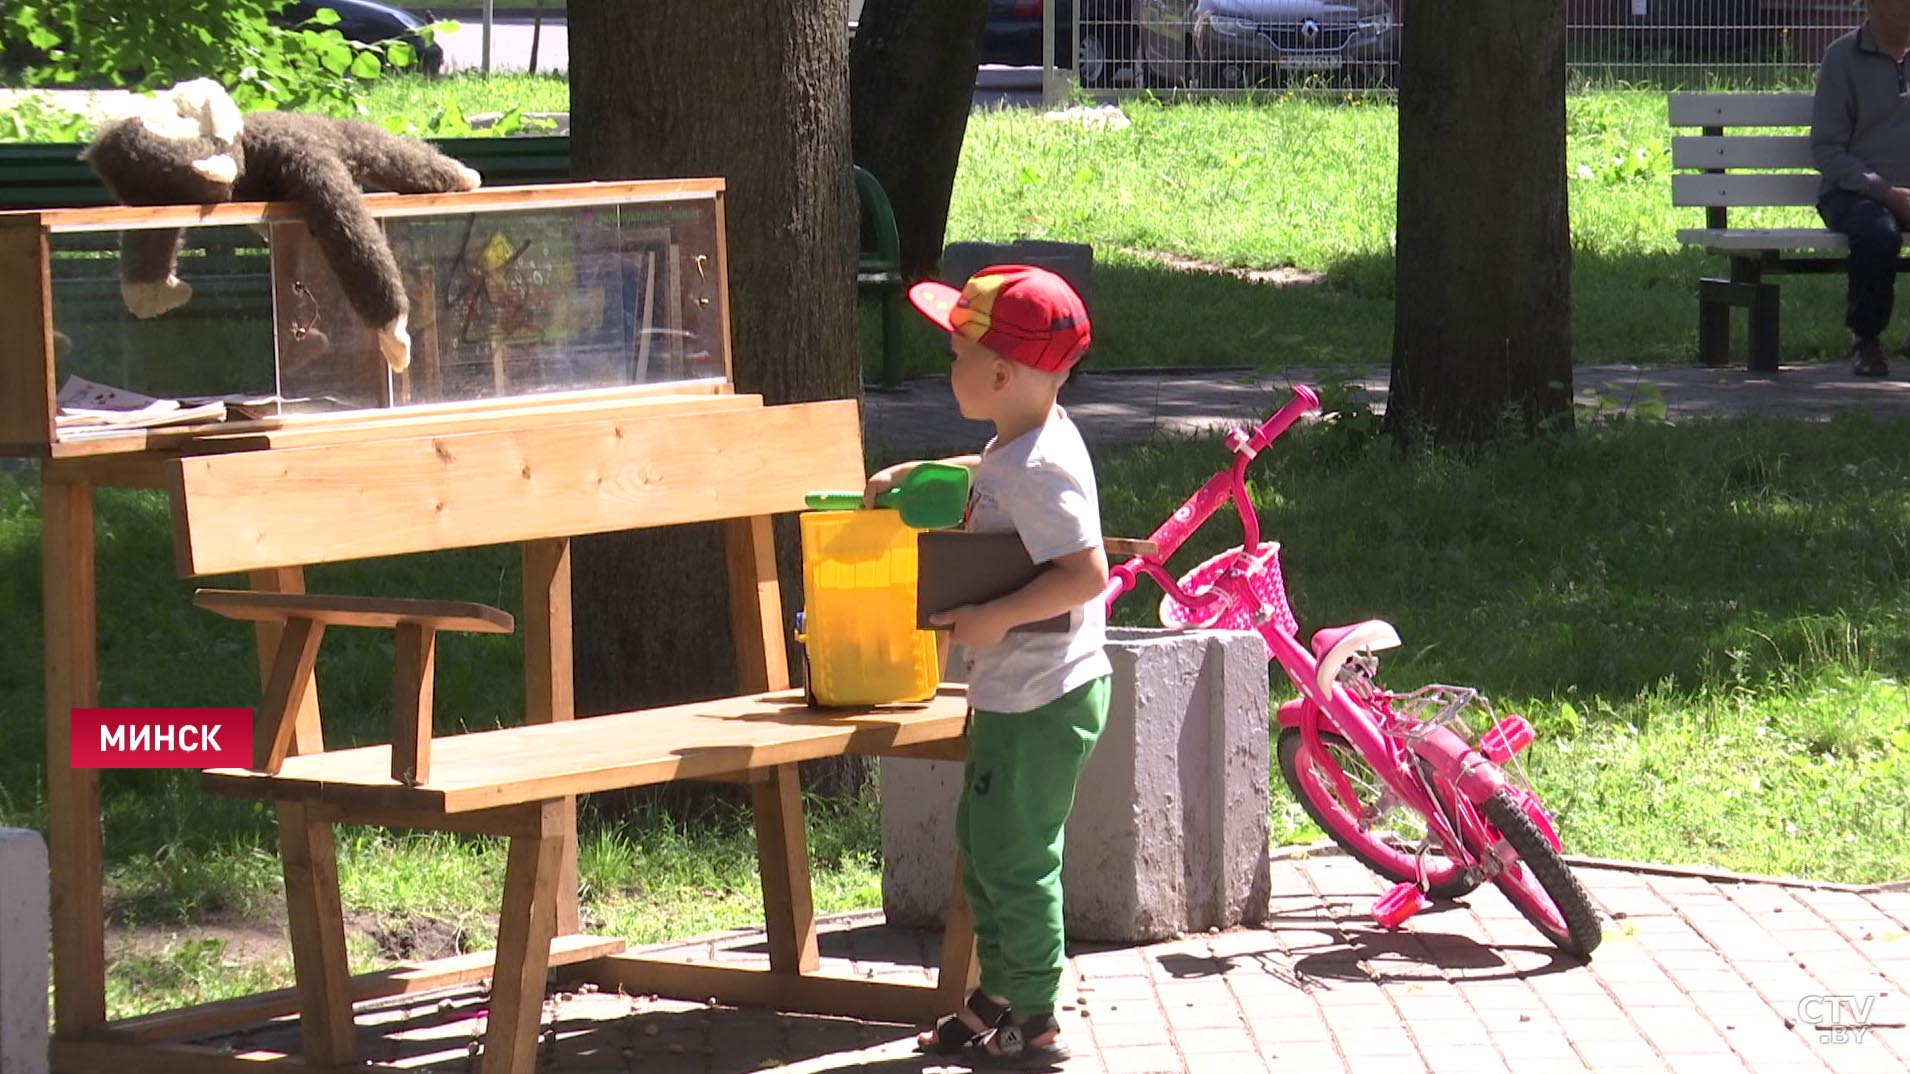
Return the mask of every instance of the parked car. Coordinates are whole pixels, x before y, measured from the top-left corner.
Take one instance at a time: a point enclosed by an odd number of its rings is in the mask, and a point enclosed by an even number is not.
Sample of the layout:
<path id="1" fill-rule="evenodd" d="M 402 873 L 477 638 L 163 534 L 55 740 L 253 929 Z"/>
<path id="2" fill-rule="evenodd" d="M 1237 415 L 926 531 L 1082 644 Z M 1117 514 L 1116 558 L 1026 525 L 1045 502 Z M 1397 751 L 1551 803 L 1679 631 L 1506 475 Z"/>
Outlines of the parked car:
<path id="1" fill-rule="evenodd" d="M 1086 0 L 1082 1 L 1079 48 L 1074 48 L 1074 0 L 1056 0 L 1054 62 L 1062 68 L 1073 69 L 1085 86 L 1107 85 L 1118 71 L 1133 67 L 1138 59 L 1133 18 L 1134 0 Z M 1044 0 L 989 0 L 983 35 L 981 63 L 1034 67 L 1043 63 L 1042 34 Z"/>
<path id="2" fill-rule="evenodd" d="M 443 61 L 443 48 L 434 42 L 427 42 L 418 31 L 436 19 L 428 15 L 423 17 L 402 8 L 372 0 L 289 0 L 276 17 L 282 25 L 293 26 L 313 18 L 322 7 L 338 13 L 339 21 L 334 27 L 348 40 L 368 44 L 380 44 L 394 39 L 403 41 L 417 52 L 419 70 L 428 75 L 439 74 Z"/>
<path id="3" fill-rule="evenodd" d="M 1139 51 L 1149 75 L 1168 80 L 1218 88 L 1244 87 L 1299 75 L 1346 76 L 1365 84 L 1394 84 L 1400 27 L 1390 0 L 1136 0 L 1136 17 L 1140 35 Z"/>

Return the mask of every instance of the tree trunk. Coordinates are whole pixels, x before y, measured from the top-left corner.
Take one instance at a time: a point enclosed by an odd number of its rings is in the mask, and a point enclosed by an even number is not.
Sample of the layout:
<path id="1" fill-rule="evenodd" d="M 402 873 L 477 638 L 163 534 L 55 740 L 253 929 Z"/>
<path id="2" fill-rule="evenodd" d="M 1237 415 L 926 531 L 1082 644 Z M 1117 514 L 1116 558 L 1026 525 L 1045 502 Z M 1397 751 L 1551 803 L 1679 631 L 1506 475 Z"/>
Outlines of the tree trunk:
<path id="1" fill-rule="evenodd" d="M 856 396 L 859 386 L 855 314 L 855 198 L 850 168 L 845 0 L 571 0 L 572 167 L 579 179 L 717 176 L 724 178 L 731 336 L 737 390 L 762 393 L 769 404 Z M 720 530 L 714 524 L 602 536 L 575 542 L 576 698 L 582 712 L 619 710 L 731 694 L 738 689 Z M 786 607 L 799 607 L 800 570 L 792 518 L 778 524 L 778 559 Z"/>
<path id="2" fill-rule="evenodd" d="M 875 175 L 893 204 L 899 236 L 902 273 L 913 281 L 937 276 L 954 181 L 973 95 L 987 0 L 867 0 L 850 52 L 853 160 Z"/>
<path id="3" fill-rule="evenodd" d="M 1413 0 L 1411 27 L 1403 33 L 1399 127 L 1395 333 L 1387 424 L 1405 444 L 1477 443 L 1503 435 L 1571 425 L 1570 248 L 1565 169 L 1564 5 L 1501 1 L 1482 5 L 1446 0 Z"/>

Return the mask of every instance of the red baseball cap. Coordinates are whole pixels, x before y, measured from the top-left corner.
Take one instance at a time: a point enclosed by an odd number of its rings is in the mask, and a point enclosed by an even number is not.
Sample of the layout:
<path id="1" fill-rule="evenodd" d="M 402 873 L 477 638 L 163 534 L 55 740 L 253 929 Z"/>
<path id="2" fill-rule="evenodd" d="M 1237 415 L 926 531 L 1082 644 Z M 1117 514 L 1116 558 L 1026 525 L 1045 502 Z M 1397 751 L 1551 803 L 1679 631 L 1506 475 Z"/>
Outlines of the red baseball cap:
<path id="1" fill-rule="evenodd" d="M 1044 268 L 1025 265 L 996 265 L 978 270 L 960 290 L 939 282 L 924 281 L 909 289 L 910 303 L 938 326 L 972 340 L 1002 358 L 1043 371 L 1066 372 L 1078 362 L 1091 342 L 1090 324 L 1082 299 L 1062 277 Z"/>

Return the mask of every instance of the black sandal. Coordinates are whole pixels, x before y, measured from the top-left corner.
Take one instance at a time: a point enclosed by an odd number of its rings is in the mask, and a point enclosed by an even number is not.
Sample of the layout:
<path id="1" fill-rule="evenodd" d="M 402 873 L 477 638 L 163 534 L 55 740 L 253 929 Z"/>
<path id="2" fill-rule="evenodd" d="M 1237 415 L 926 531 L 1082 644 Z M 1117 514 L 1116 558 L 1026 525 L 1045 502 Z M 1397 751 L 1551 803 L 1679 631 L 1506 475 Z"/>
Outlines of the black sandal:
<path id="1" fill-rule="evenodd" d="M 932 1054 L 952 1056 L 960 1054 L 991 1032 L 1012 1021 L 1012 1014 L 1009 1007 L 997 1003 L 978 989 L 968 997 L 965 1006 L 986 1027 L 980 1031 L 971 1030 L 956 1014 L 945 1015 L 938 1019 L 931 1030 L 932 1040 L 925 1044 L 918 1038 L 918 1050 Z"/>
<path id="2" fill-rule="evenodd" d="M 1045 1014 L 1021 1023 L 1010 1015 L 986 1037 L 969 1046 L 966 1056 L 980 1066 L 1022 1070 L 1040 1070 L 1054 1068 L 1071 1057 L 1071 1050 L 1058 1039 L 1047 1045 L 1036 1046 L 1029 1043 L 1035 1038 L 1059 1032 L 1060 1026 L 1052 1014 Z"/>

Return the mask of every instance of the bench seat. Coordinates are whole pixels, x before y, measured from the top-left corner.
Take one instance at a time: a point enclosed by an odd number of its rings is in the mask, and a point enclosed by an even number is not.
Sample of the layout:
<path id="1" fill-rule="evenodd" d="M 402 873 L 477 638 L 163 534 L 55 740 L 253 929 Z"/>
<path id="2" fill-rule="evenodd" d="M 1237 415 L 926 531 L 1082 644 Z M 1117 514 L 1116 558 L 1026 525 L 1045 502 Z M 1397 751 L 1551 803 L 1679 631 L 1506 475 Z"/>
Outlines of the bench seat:
<path id="1" fill-rule="evenodd" d="M 965 689 L 945 685 L 934 699 L 921 705 L 826 711 L 807 708 L 802 690 L 787 690 L 551 723 L 531 724 L 434 738 L 433 778 L 413 787 L 391 779 L 391 745 L 383 744 L 286 757 L 278 774 L 233 768 L 207 770 L 202 777 L 207 790 L 226 795 L 330 805 L 354 811 L 456 814 L 683 779 L 722 777 L 847 753 L 947 757 L 959 747 L 967 710 Z"/>
<path id="2" fill-rule="evenodd" d="M 1744 308 L 1748 313 L 1747 368 L 1757 373 L 1779 370 L 1779 278 L 1791 275 L 1841 273 L 1849 245 L 1843 235 L 1820 227 L 1814 211 L 1820 185 L 1810 141 L 1811 93 L 1784 93 L 1673 93 L 1668 96 L 1669 126 L 1679 132 L 1672 136 L 1671 204 L 1677 208 L 1703 208 L 1705 227 L 1679 229 L 1678 241 L 1728 259 L 1728 275 L 1702 275 L 1698 282 L 1698 350 L 1701 363 L 1719 367 L 1729 361 L 1732 308 Z M 1803 226 L 1748 228 L 1731 226 L 1730 212 L 1745 209 L 1790 209 L 1784 223 Z"/>
<path id="3" fill-rule="evenodd" d="M 1677 235 L 1680 244 L 1701 246 L 1713 251 L 1729 253 L 1800 250 L 1848 251 L 1848 238 L 1841 233 L 1824 229 L 1802 228 L 1770 229 L 1748 228 L 1694 228 L 1678 230 Z"/>

